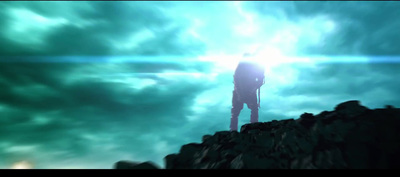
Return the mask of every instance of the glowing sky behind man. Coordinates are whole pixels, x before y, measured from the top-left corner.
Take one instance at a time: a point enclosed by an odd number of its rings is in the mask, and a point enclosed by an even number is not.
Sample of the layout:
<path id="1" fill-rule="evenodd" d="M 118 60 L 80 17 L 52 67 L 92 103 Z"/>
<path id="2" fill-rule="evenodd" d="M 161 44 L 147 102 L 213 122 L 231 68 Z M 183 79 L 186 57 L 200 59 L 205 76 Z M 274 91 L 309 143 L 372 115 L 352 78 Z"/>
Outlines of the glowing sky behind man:
<path id="1" fill-rule="evenodd" d="M 145 161 L 151 160 L 163 167 L 163 156 L 177 152 L 182 144 L 201 141 L 203 134 L 213 134 L 217 131 L 228 130 L 233 84 L 233 71 L 244 53 L 253 53 L 255 58 L 266 67 L 266 81 L 261 90 L 260 121 L 268 121 L 276 119 L 297 118 L 304 112 L 316 113 L 332 109 L 338 103 L 352 99 L 360 100 L 363 105 L 372 108 L 383 107 L 388 104 L 400 108 L 400 85 L 398 81 L 400 66 L 400 36 L 398 32 L 400 25 L 400 2 L 353 2 L 349 1 L 315 2 L 282 2 L 217 1 L 149 2 L 130 1 L 87 2 L 83 1 L 19 2 L 0 2 L 0 168 L 9 168 L 20 162 L 34 163 L 34 168 L 110 168 L 119 160 Z M 239 126 L 249 122 L 250 111 L 244 108 L 239 118 Z"/>

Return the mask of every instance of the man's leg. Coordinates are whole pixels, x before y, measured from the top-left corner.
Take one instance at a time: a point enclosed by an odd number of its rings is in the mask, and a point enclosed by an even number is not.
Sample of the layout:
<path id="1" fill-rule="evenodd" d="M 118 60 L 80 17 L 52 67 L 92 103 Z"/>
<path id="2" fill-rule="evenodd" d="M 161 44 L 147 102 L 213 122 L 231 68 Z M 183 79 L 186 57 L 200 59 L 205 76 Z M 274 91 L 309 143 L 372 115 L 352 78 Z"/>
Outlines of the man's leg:
<path id="1" fill-rule="evenodd" d="M 258 111 L 257 94 L 255 93 L 253 94 L 251 94 L 249 98 L 247 103 L 246 103 L 248 108 L 251 109 L 250 123 L 253 123 L 258 122 L 259 117 L 258 115 Z"/>
<path id="2" fill-rule="evenodd" d="M 238 127 L 238 119 L 240 112 L 243 108 L 243 104 L 244 104 L 240 99 L 239 101 L 238 96 L 236 92 L 237 91 L 233 91 L 232 101 L 231 116 L 230 131 L 237 131 Z"/>

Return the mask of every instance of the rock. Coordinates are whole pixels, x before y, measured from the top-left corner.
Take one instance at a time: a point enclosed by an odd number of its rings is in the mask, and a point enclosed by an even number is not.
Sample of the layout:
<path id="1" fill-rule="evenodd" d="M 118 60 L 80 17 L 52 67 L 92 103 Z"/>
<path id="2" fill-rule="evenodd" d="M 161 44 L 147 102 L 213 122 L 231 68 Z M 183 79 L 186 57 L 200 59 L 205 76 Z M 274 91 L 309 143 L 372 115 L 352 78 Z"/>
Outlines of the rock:
<path id="1" fill-rule="evenodd" d="M 202 141 L 203 143 L 208 141 L 208 139 L 209 141 L 212 136 L 210 135 L 205 135 L 202 137 Z"/>
<path id="2" fill-rule="evenodd" d="M 201 152 L 200 160 L 201 158 L 200 162 L 204 162 L 217 161 L 220 155 L 221 154 L 217 153 L 219 152 L 213 149 L 209 148 L 205 150 Z"/>
<path id="3" fill-rule="evenodd" d="M 173 169 L 177 167 L 177 161 L 176 163 L 177 157 L 179 155 L 175 154 L 170 154 L 164 157 L 165 168 L 168 169 Z"/>
<path id="4" fill-rule="evenodd" d="M 315 155 L 313 164 L 316 164 L 316 167 L 319 169 L 346 169 L 348 166 L 345 161 L 341 152 L 338 148 L 332 148 L 334 149 L 330 149 L 322 151 L 317 152 Z"/>
<path id="5" fill-rule="evenodd" d="M 232 161 L 235 157 L 239 155 L 240 154 L 236 151 L 232 149 L 227 149 L 229 150 L 225 150 L 221 152 L 222 156 L 223 159 L 227 159 L 228 161 Z"/>
<path id="6" fill-rule="evenodd" d="M 183 145 L 180 150 L 179 155 L 180 156 L 183 158 L 190 158 L 197 152 L 202 148 L 201 144 L 194 143 L 190 143 L 190 144 Z"/>
<path id="7" fill-rule="evenodd" d="M 191 143 L 182 146 L 174 161 L 177 165 L 178 163 L 180 167 L 185 168 L 190 168 L 190 165 L 194 164 L 194 163 L 197 157 L 198 159 L 200 155 L 201 150 L 202 152 L 203 147 L 201 144 L 195 143 Z"/>
<path id="8" fill-rule="evenodd" d="M 398 161 L 400 157 L 400 135 L 400 108 L 388 107 L 384 109 L 369 109 L 363 106 L 356 100 L 351 100 L 337 105 L 333 111 L 324 111 L 317 115 L 309 113 L 304 113 L 297 119 L 274 120 L 269 122 L 260 122 L 243 125 L 239 131 L 219 131 L 212 135 L 204 135 L 201 143 L 190 143 L 182 146 L 179 153 L 166 155 L 164 159 L 166 169 L 343 169 L 400 168 Z M 115 168 L 124 169 L 143 168 L 144 164 L 129 162 L 118 162 Z M 153 168 L 147 164 L 147 168 Z"/>
<path id="9" fill-rule="evenodd" d="M 351 143 L 351 142 L 348 144 L 346 144 L 344 155 L 346 156 L 347 162 L 349 166 L 349 168 L 356 169 L 368 169 L 373 167 L 369 165 L 371 159 L 369 159 L 369 149 L 365 145 L 358 143 Z"/>
<path id="10" fill-rule="evenodd" d="M 338 112 L 330 112 L 328 113 L 320 119 L 322 123 L 326 124 L 330 124 L 335 121 L 340 119 L 341 117 Z"/>
<path id="11" fill-rule="evenodd" d="M 303 125 L 305 128 L 309 129 L 316 121 L 316 119 L 313 114 L 309 113 L 306 113 L 302 114 L 298 120 L 296 120 L 299 124 Z"/>
<path id="12" fill-rule="evenodd" d="M 271 167 L 273 167 L 274 160 L 273 159 L 263 158 L 257 158 L 251 155 L 247 154 L 240 154 L 231 162 L 229 167 L 232 169 L 271 169 Z"/>
<path id="13" fill-rule="evenodd" d="M 394 106 L 390 105 L 385 105 L 385 108 L 388 109 L 394 109 Z"/>
<path id="14" fill-rule="evenodd" d="M 365 111 L 369 109 L 365 107 L 360 105 L 360 102 L 357 100 L 352 100 L 340 104 L 335 107 L 335 110 L 338 114 L 343 115 L 347 117 L 352 118 L 357 116 L 365 112 Z"/>
<path id="15" fill-rule="evenodd" d="M 251 130 L 260 131 L 268 131 L 270 128 L 269 123 L 258 122 L 256 123 L 246 124 L 242 126 L 241 125 L 240 132 L 241 133 L 248 133 L 250 132 L 251 134 Z"/>
<path id="16" fill-rule="evenodd" d="M 157 165 L 149 161 L 141 163 L 137 162 L 127 161 L 118 161 L 114 166 L 115 169 L 161 169 Z"/>
<path id="17" fill-rule="evenodd" d="M 313 156 L 311 155 L 306 155 L 308 156 L 304 156 L 294 159 L 290 164 L 290 169 L 317 169 L 317 167 L 313 164 L 312 159 L 313 161 Z"/>
<path id="18" fill-rule="evenodd" d="M 233 159 L 230 165 L 230 168 L 233 169 L 244 169 L 245 167 L 245 163 L 242 158 L 243 154 L 238 155 L 235 159 Z"/>

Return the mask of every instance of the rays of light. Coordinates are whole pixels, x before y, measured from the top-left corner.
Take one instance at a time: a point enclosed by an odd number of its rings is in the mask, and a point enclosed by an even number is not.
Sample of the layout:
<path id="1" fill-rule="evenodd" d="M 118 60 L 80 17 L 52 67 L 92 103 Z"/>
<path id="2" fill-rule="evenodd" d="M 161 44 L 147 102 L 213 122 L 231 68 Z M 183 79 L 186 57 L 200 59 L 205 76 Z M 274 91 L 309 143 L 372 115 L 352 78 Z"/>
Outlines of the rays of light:
<path id="1" fill-rule="evenodd" d="M 226 63 L 228 64 L 240 60 L 240 56 L 234 55 L 216 55 L 214 56 L 0 56 L 0 63 L 50 63 L 152 63 L 156 64 L 161 63 L 202 63 L 210 62 L 217 63 Z M 258 56 L 265 60 L 272 60 L 276 63 L 302 63 L 306 62 L 317 63 L 400 63 L 400 56 L 283 56 L 273 50 L 272 51 L 268 51 Z"/>

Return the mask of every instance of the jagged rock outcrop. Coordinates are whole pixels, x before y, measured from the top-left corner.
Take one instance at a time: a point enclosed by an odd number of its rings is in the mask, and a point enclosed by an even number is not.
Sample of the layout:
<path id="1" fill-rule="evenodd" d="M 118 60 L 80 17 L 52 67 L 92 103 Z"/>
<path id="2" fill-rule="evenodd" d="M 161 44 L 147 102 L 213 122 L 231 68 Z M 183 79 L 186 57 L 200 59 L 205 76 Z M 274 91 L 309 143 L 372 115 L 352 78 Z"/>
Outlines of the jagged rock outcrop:
<path id="1" fill-rule="evenodd" d="M 338 104 L 333 111 L 324 111 L 317 115 L 305 113 L 297 119 L 263 122 L 243 125 L 239 132 L 221 131 L 214 134 L 203 136 L 202 142 L 183 145 L 178 154 L 170 154 L 165 157 L 165 169 L 358 169 L 381 168 L 400 168 L 400 109 L 389 106 L 383 109 L 376 109 L 372 110 L 360 105 L 359 101 L 354 100 Z"/>

